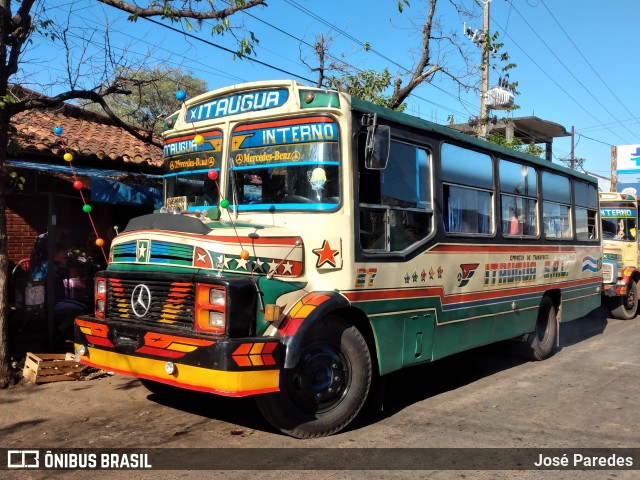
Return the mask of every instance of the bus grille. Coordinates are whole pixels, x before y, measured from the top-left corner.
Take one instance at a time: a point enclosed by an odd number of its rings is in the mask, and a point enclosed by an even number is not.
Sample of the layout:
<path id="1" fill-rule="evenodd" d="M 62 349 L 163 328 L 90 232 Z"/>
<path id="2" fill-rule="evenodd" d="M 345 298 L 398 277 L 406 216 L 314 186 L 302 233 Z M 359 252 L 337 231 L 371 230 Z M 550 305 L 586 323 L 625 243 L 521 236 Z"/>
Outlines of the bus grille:
<path id="1" fill-rule="evenodd" d="M 195 287 L 193 283 L 188 282 L 153 280 L 135 280 L 108 278 L 107 314 L 110 319 L 150 324 L 161 324 L 178 328 L 191 329 L 194 324 Z M 143 287 L 147 288 L 150 295 L 150 302 L 146 300 L 148 291 Z M 141 301 L 136 302 L 140 297 Z M 134 299 L 134 289 L 136 294 Z"/>

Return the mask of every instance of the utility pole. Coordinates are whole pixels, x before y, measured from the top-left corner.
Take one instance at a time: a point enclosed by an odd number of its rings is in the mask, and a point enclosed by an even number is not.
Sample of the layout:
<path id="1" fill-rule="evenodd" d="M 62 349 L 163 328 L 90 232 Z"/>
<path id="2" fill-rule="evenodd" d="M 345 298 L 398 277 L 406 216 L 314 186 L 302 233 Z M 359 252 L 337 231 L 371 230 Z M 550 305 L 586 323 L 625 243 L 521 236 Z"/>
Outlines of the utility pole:
<path id="1" fill-rule="evenodd" d="M 575 128 L 576 127 L 572 126 L 571 131 L 571 146 L 570 163 L 570 167 L 573 171 L 575 168 L 575 158 L 574 154 L 575 142 Z"/>
<path id="2" fill-rule="evenodd" d="M 486 139 L 487 135 L 488 111 L 487 113 L 486 100 L 487 93 L 489 86 L 489 59 L 490 41 L 489 18 L 489 5 L 492 0 L 482 0 L 484 4 L 483 15 L 483 39 L 482 46 L 481 69 L 480 101 L 479 124 L 479 138 Z"/>

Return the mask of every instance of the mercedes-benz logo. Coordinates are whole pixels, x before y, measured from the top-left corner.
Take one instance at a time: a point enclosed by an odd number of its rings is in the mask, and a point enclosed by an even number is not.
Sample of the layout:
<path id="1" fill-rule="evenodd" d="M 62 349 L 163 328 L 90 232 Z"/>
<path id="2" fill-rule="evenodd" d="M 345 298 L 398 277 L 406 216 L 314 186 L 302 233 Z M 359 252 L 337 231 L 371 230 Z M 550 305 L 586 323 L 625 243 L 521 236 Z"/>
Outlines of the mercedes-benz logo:
<path id="1" fill-rule="evenodd" d="M 146 285 L 142 284 L 138 284 L 134 289 L 131 296 L 131 306 L 134 314 L 138 317 L 142 317 L 146 315 L 151 305 L 151 294 L 149 289 Z"/>

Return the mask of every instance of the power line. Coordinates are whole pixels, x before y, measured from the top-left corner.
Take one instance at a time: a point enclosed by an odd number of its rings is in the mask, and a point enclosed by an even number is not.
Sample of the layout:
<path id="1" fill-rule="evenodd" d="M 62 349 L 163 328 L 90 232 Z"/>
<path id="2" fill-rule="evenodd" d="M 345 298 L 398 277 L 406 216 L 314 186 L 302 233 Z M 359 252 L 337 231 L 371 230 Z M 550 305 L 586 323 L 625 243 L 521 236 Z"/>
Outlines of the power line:
<path id="1" fill-rule="evenodd" d="M 147 21 L 188 37 L 213 47 L 247 60 L 254 63 L 264 66 L 268 68 L 305 81 L 314 84 L 314 81 L 302 76 L 262 61 L 239 53 L 231 49 L 188 33 L 166 24 L 157 21 L 150 18 L 142 17 Z"/>
<path id="2" fill-rule="evenodd" d="M 545 41 L 531 25 L 515 6 L 512 5 L 513 10 L 520 16 L 522 20 L 538 38 L 542 43 L 563 67 L 584 90 L 615 120 L 619 122 L 615 115 L 586 87 L 566 65 L 566 62 L 563 62 L 549 46 Z M 633 135 L 635 135 L 632 131 L 625 126 L 620 124 L 625 128 Z M 589 113 L 596 121 L 600 121 L 595 116 Z M 578 103 L 573 97 L 569 96 L 574 102 Z M 613 131 L 609 129 L 612 134 L 616 135 Z M 563 91 L 567 92 L 563 88 Z M 557 82 L 553 81 L 557 84 Z"/>
<path id="3" fill-rule="evenodd" d="M 638 122 L 640 121 L 634 114 L 627 106 L 615 93 L 608 85 L 578 47 L 573 41 L 564 28 L 558 21 L 545 3 L 544 0 L 540 0 L 550 15 L 559 27 L 576 50 L 591 69 L 593 72 L 612 95 L 629 114 L 634 119 Z"/>

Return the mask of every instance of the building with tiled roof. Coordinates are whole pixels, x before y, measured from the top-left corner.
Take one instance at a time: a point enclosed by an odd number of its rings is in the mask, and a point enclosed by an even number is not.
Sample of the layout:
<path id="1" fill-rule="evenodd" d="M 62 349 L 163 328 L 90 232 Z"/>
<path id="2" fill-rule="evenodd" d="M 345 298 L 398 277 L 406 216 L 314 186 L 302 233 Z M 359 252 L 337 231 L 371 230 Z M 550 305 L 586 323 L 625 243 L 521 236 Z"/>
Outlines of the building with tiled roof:
<path id="1" fill-rule="evenodd" d="M 29 256 L 35 237 L 46 230 L 53 221 L 68 228 L 73 234 L 68 243 L 75 245 L 83 242 L 83 238 L 91 235 L 92 228 L 82 209 L 83 204 L 78 191 L 73 188 L 73 180 L 78 179 L 83 183 L 82 193 L 93 209 L 92 214 L 101 237 L 110 238 L 116 225 L 121 231 L 130 218 L 153 211 L 162 203 L 162 156 L 161 139 L 154 138 L 155 145 L 143 141 L 116 125 L 110 118 L 70 104 L 62 104 L 50 109 L 30 110 L 14 115 L 11 121 L 12 131 L 7 166 L 25 179 L 23 190 L 13 189 L 8 198 L 8 209 L 9 258 L 14 263 Z M 26 96 L 39 94 L 15 86 L 13 92 L 20 101 Z M 71 165 L 62 158 L 66 151 L 74 154 Z M 62 127 L 62 135 L 54 134 L 56 127 Z"/>
<path id="2" fill-rule="evenodd" d="M 12 125 L 17 130 L 13 138 L 20 148 L 22 155 L 36 156 L 49 158 L 60 157 L 61 162 L 64 150 L 60 143 L 65 142 L 67 150 L 73 151 L 76 163 L 90 164 L 96 167 L 103 166 L 110 169 L 125 167 L 134 171 L 152 171 L 157 173 L 162 164 L 162 151 L 160 147 L 143 142 L 114 124 L 109 117 L 97 114 L 72 105 L 64 105 L 58 109 L 46 111 L 31 110 L 15 115 L 12 119 Z M 53 133 L 56 126 L 62 127 L 63 133 L 60 137 Z"/>

